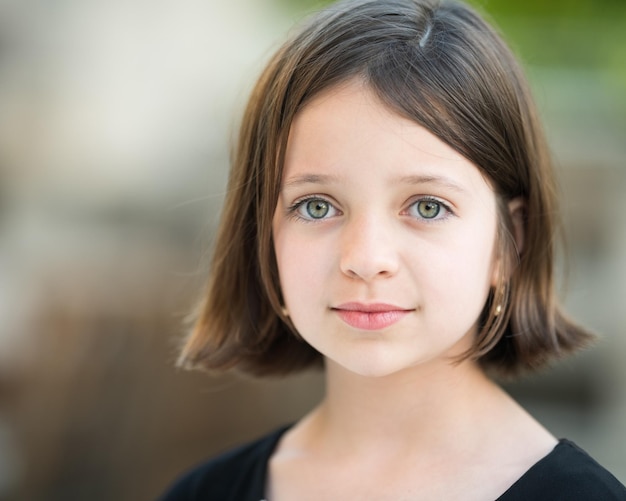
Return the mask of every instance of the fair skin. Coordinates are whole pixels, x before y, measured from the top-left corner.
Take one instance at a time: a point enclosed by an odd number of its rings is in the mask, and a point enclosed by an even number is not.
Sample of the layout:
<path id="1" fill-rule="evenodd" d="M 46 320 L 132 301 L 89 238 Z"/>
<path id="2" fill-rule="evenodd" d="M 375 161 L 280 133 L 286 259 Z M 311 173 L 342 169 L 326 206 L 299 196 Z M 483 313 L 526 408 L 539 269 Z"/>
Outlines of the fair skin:
<path id="1" fill-rule="evenodd" d="M 478 168 L 418 124 L 398 116 L 384 107 L 361 81 L 353 80 L 317 95 L 297 116 L 290 131 L 281 191 L 273 222 L 273 236 L 283 296 L 291 319 L 302 338 L 325 356 L 327 392 L 323 402 L 284 436 L 269 464 L 269 501 L 336 499 L 383 500 L 494 500 L 556 445 L 556 440 L 488 378 L 474 361 L 452 362 L 472 345 L 478 318 L 500 269 L 496 250 L 497 214 L 495 193 Z M 514 216 L 522 202 L 514 199 L 509 207 Z M 518 226 L 516 233 L 520 247 L 524 238 Z"/>

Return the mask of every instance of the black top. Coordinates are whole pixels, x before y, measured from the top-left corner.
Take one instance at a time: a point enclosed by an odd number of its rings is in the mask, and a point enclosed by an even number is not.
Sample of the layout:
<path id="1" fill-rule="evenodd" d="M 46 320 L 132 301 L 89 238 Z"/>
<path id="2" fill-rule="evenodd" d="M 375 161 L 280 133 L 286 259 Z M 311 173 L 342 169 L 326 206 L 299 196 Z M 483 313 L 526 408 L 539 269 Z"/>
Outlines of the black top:
<path id="1" fill-rule="evenodd" d="M 534 465 L 504 493 L 495 501 L 626 501 L 626 488 L 618 480 L 575 444 L 563 438 L 549 454 Z M 262 501 L 264 497 L 268 461 L 281 437 L 288 427 L 283 427 L 260 439 L 227 452 L 195 468 L 179 479 L 160 501 Z"/>

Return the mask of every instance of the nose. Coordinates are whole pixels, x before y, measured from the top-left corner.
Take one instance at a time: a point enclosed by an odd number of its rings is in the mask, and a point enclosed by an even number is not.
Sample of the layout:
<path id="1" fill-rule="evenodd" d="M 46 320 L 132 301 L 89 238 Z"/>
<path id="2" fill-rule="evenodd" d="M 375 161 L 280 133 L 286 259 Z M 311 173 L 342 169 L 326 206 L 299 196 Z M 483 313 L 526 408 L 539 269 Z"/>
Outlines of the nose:
<path id="1" fill-rule="evenodd" d="M 340 265 L 341 271 L 351 278 L 357 278 L 367 282 L 380 278 L 387 278 L 396 274 L 399 266 L 398 243 L 392 232 L 393 223 L 374 218 L 370 216 L 347 222 L 342 230 Z"/>

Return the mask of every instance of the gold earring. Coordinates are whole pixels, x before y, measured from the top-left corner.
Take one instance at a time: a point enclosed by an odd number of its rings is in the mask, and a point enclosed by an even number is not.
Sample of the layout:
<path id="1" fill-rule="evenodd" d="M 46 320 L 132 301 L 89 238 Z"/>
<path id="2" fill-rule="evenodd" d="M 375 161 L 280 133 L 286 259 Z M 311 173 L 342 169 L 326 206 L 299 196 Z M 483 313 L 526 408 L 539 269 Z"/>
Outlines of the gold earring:
<path id="1" fill-rule="evenodd" d="M 495 304 L 493 311 L 493 315 L 496 317 L 502 313 L 503 309 L 503 304 L 506 304 L 506 299 L 508 295 L 508 285 L 505 285 L 498 288 L 494 294 L 493 301 Z"/>
<path id="2" fill-rule="evenodd" d="M 287 308 L 285 307 L 287 306 L 281 306 L 281 312 L 285 317 L 289 317 L 289 313 Z"/>

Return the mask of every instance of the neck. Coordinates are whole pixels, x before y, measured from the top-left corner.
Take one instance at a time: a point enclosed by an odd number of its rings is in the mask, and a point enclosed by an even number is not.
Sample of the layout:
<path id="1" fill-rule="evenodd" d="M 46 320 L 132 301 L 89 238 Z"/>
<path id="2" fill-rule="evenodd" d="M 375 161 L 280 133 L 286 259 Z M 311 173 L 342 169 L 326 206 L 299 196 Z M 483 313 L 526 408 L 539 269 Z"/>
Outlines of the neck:
<path id="1" fill-rule="evenodd" d="M 310 418 L 322 437 L 328 437 L 328 444 L 334 444 L 343 450 L 359 450 L 371 447 L 392 449 L 402 448 L 408 445 L 445 450 L 447 442 L 458 442 L 460 437 L 477 437 L 476 428 L 495 407 L 496 401 L 503 399 L 504 393 L 489 380 L 475 363 L 465 362 L 458 365 L 442 364 L 412 368 L 388 376 L 373 378 L 356 375 L 329 361 L 327 367 L 327 391 L 326 398 Z"/>

